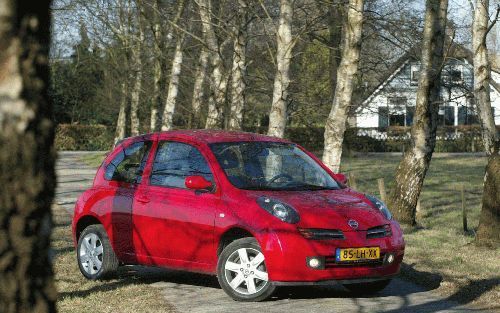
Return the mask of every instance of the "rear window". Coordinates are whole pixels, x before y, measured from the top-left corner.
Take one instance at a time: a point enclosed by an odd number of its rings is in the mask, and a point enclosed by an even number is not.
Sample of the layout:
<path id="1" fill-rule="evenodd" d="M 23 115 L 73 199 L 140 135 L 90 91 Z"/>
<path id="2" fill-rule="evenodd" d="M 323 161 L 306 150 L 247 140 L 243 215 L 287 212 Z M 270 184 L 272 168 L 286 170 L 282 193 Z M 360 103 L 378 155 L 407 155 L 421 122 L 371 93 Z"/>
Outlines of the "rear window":
<path id="1" fill-rule="evenodd" d="M 130 145 L 124 149 L 120 147 L 120 151 L 106 167 L 105 174 L 105 179 L 115 181 L 130 183 L 140 183 L 145 165 L 152 145 L 152 141 L 140 141 Z"/>

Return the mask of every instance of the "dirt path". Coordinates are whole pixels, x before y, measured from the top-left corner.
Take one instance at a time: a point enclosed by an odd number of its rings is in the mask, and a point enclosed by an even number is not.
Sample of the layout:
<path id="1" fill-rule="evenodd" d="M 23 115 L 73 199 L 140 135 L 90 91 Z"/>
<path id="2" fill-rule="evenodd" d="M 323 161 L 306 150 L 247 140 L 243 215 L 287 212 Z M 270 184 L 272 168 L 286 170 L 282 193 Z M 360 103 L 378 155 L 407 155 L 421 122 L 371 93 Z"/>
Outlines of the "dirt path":
<path id="1" fill-rule="evenodd" d="M 286 312 L 290 313 L 307 312 L 404 312 L 476 312 L 481 310 L 461 305 L 456 302 L 447 300 L 432 290 L 426 290 L 408 281 L 396 279 L 381 293 L 372 297 L 353 298 L 341 287 L 300 287 L 281 289 L 272 300 L 259 303 L 241 303 L 230 300 L 220 288 L 215 277 L 204 275 L 156 269 L 147 269 L 140 267 L 130 267 L 130 272 L 147 282 L 153 288 L 159 288 L 169 306 L 173 306 L 177 312 L 232 312 Z M 78 161 L 85 152 L 61 152 L 56 166 L 58 177 L 58 187 L 56 193 L 56 203 L 72 213 L 74 203 L 79 194 L 92 184 L 95 170 Z"/>

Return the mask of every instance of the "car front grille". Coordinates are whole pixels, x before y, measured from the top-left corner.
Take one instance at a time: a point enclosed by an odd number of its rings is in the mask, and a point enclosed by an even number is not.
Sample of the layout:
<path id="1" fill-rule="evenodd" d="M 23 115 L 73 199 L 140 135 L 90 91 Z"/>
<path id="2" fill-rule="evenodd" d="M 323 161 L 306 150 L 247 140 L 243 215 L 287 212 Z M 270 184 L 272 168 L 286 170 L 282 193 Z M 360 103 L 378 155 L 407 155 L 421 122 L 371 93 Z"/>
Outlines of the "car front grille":
<path id="1" fill-rule="evenodd" d="M 381 225 L 383 226 L 379 226 L 371 228 L 366 231 L 366 238 L 368 239 L 381 238 L 385 237 L 389 237 L 392 235 L 392 231 L 391 230 L 390 225 Z"/>
<path id="2" fill-rule="evenodd" d="M 336 260 L 335 256 L 329 256 L 325 257 L 325 268 L 336 268 L 347 267 L 364 266 L 375 267 L 383 265 L 384 255 L 381 255 L 379 259 L 371 260 L 346 261 L 338 262 Z"/>
<path id="3" fill-rule="evenodd" d="M 299 232 L 307 239 L 318 240 L 345 239 L 343 232 L 341 230 L 323 229 L 310 229 L 298 228 Z"/>

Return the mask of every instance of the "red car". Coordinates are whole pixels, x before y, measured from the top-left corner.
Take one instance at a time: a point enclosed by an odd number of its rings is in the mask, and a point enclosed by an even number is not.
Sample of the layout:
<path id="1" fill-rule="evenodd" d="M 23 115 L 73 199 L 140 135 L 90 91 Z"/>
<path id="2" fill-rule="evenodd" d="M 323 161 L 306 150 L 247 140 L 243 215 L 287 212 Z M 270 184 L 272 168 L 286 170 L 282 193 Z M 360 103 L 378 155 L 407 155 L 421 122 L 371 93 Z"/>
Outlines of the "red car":
<path id="1" fill-rule="evenodd" d="M 251 133 L 201 130 L 187 130 L 156 133 L 126 139 L 116 146 L 99 168 L 92 187 L 83 193 L 76 203 L 72 226 L 79 268 L 84 276 L 90 279 L 98 279 L 113 273 L 119 265 L 136 264 L 215 274 L 223 290 L 235 300 L 256 301 L 268 298 L 277 286 L 288 285 L 342 284 L 351 291 L 366 293 L 376 292 L 384 288 L 399 271 L 404 252 L 405 244 L 400 226 L 392 217 L 385 204 L 376 198 L 347 188 L 344 174 L 334 174 L 313 155 L 294 143 L 281 139 Z"/>

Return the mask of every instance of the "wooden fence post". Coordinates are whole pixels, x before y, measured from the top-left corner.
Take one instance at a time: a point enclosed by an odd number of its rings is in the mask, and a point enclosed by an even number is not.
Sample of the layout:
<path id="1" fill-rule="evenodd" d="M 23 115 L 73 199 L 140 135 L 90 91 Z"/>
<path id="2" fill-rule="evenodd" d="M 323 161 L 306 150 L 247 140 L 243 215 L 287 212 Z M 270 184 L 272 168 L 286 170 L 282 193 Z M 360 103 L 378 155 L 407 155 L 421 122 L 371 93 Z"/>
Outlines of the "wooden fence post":
<path id="1" fill-rule="evenodd" d="M 465 199 L 465 186 L 463 183 L 461 186 L 461 194 L 462 208 L 463 226 L 463 231 L 466 232 L 468 231 L 467 219 L 467 215 Z"/>
<path id="2" fill-rule="evenodd" d="M 356 180 L 355 178 L 355 174 L 353 172 L 349 172 L 349 181 L 348 183 L 351 188 L 356 190 L 357 188 Z"/>
<path id="3" fill-rule="evenodd" d="M 385 204 L 387 198 L 386 193 L 384 178 L 380 178 L 378 179 L 377 179 L 379 191 L 381 199 Z"/>

